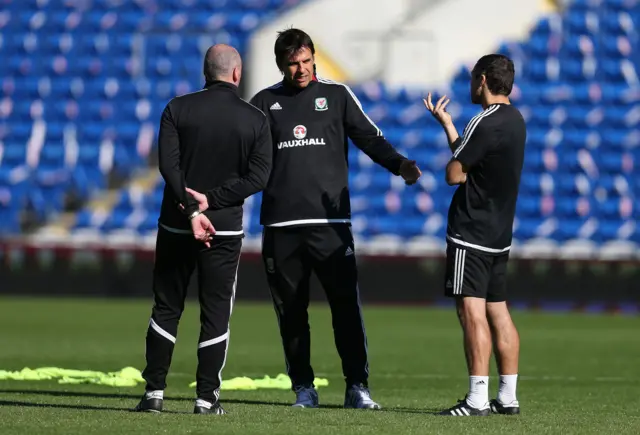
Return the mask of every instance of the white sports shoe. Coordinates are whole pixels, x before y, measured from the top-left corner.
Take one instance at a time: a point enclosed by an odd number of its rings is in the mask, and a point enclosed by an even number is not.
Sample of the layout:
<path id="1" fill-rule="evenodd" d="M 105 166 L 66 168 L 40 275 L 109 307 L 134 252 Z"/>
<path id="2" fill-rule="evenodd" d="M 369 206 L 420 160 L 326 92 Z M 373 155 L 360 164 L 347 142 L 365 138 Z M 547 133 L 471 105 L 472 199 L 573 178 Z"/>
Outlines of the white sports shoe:
<path id="1" fill-rule="evenodd" d="M 351 385 L 347 390 L 345 395 L 344 408 L 365 409 L 372 409 L 377 410 L 382 409 L 380 405 L 371 399 L 370 393 L 369 389 L 361 385 Z"/>

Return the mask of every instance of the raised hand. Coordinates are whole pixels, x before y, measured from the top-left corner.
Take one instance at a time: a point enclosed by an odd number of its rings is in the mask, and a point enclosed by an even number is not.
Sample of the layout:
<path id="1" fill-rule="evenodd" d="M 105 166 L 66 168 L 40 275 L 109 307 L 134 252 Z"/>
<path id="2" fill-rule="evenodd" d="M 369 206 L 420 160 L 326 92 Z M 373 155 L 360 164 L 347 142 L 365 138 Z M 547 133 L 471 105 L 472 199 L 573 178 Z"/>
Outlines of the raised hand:
<path id="1" fill-rule="evenodd" d="M 437 102 L 435 106 L 433 106 L 431 93 L 428 93 L 427 99 L 423 99 L 426 108 L 441 125 L 444 126 L 452 125 L 453 121 L 451 116 L 447 111 L 446 113 L 446 108 L 450 101 L 446 95 L 442 96 Z"/>

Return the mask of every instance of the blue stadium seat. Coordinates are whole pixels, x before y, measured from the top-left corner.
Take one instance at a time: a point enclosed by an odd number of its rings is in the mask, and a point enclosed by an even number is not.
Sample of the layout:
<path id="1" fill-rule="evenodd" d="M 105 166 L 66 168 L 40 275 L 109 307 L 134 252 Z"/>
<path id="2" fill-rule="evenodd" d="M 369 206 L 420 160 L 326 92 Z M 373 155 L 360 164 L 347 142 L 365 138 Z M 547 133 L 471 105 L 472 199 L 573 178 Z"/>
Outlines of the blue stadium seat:
<path id="1" fill-rule="evenodd" d="M 130 211 L 114 210 L 103 225 L 101 229 L 108 231 L 121 228 L 127 227 L 127 219 L 131 213 Z"/>
<path id="2" fill-rule="evenodd" d="M 542 179 L 540 175 L 532 172 L 525 171 L 522 175 L 521 179 L 520 190 L 521 195 L 525 196 L 538 196 L 542 194 L 543 190 L 542 183 Z"/>
<path id="3" fill-rule="evenodd" d="M 575 34 L 582 34 L 595 33 L 599 30 L 598 21 L 598 16 L 592 12 L 585 13 L 581 11 L 569 11 L 566 15 L 564 21 L 565 27 L 568 32 Z"/>
<path id="4" fill-rule="evenodd" d="M 568 59 L 561 62 L 560 67 L 560 80 L 567 83 L 577 83 L 592 80 L 596 77 L 597 69 L 588 62 L 581 59 Z"/>
<path id="5" fill-rule="evenodd" d="M 600 18 L 601 26 L 603 31 L 612 36 L 617 36 L 626 34 L 628 32 L 627 27 L 629 25 L 625 25 L 625 21 L 629 21 L 633 26 L 633 22 L 629 16 L 628 13 L 624 12 L 614 13 L 616 12 L 607 12 L 609 13 L 602 14 Z"/>
<path id="6" fill-rule="evenodd" d="M 598 231 L 595 235 L 596 240 L 600 242 L 604 242 L 604 241 L 620 239 L 619 234 L 621 229 L 626 222 L 615 219 L 617 220 L 604 220 L 599 226 Z"/>
<path id="7" fill-rule="evenodd" d="M 575 218 L 573 219 L 566 219 L 562 220 L 562 224 L 558 226 L 557 230 L 553 234 L 553 238 L 560 242 L 565 242 L 571 240 L 578 239 L 582 238 L 580 234 L 585 225 L 586 221 Z"/>
<path id="8" fill-rule="evenodd" d="M 138 231 L 143 233 L 151 231 L 156 230 L 158 226 L 158 220 L 157 218 L 158 214 L 157 210 L 152 213 L 147 214 L 142 222 L 137 228 Z"/>
<path id="9" fill-rule="evenodd" d="M 62 144 L 54 143 L 49 143 L 44 146 L 41 151 L 40 158 L 40 164 L 46 167 L 55 168 L 62 168 L 64 165 L 65 150 Z"/>
<path id="10" fill-rule="evenodd" d="M 592 10 L 597 11 L 601 6 L 603 0 L 573 0 L 571 5 L 572 9 L 579 12 L 584 12 Z"/>
<path id="11" fill-rule="evenodd" d="M 622 11 L 630 9 L 637 12 L 639 7 L 640 7 L 640 3 L 636 0 L 605 0 L 604 3 L 605 3 L 604 7 L 613 10 Z M 581 0 L 584 1 L 586 0 Z"/>
<path id="12" fill-rule="evenodd" d="M 565 126 L 563 143 L 569 143 L 573 147 L 577 147 L 584 146 L 588 141 L 588 139 L 592 132 L 588 130 L 599 126 L 604 120 L 607 114 L 601 107 L 574 105 L 576 106 L 569 106 L 566 111 L 567 115 L 567 122 Z"/>
<path id="13" fill-rule="evenodd" d="M 518 201 L 517 206 L 518 217 L 519 216 L 523 218 L 541 218 L 550 215 L 550 212 L 548 212 L 543 208 L 541 198 L 540 196 L 521 196 Z"/>
<path id="14" fill-rule="evenodd" d="M 26 143 L 6 143 L 3 149 L 2 159 L 0 167 L 7 167 L 14 168 L 14 167 L 26 164 Z"/>
<path id="15" fill-rule="evenodd" d="M 587 195 L 593 192 L 593 184 L 589 178 L 583 175 L 567 174 L 561 174 L 554 181 L 557 193 L 559 198 L 573 198 L 582 195 Z"/>
<path id="16" fill-rule="evenodd" d="M 514 232 L 514 236 L 517 240 L 521 240 L 525 241 L 538 237 L 538 229 L 540 225 L 541 221 L 539 219 L 529 218 L 531 219 L 521 218 L 519 220 L 519 224 Z"/>
<path id="17" fill-rule="evenodd" d="M 43 220 L 47 215 L 63 209 L 65 196 L 71 185 L 71 175 L 69 171 L 56 165 L 49 166 L 43 165 L 36 171 L 34 179 L 34 187 L 29 194 L 29 198 L 32 206 L 37 215 Z"/>
<path id="18" fill-rule="evenodd" d="M 637 52 L 638 43 L 634 40 L 626 36 L 616 35 L 612 35 L 608 37 L 602 38 L 602 44 L 600 48 L 605 59 L 622 59 L 628 57 L 633 51 Z"/>

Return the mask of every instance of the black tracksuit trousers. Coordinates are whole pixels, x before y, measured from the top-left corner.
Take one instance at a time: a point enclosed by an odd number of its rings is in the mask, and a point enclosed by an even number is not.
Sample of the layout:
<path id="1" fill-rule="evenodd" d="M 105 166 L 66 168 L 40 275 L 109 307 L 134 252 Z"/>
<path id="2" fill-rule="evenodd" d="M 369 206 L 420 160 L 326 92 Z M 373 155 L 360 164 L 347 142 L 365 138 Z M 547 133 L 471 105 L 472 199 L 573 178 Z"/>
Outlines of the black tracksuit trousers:
<path id="1" fill-rule="evenodd" d="M 146 338 L 146 366 L 142 375 L 147 382 L 146 391 L 164 390 L 178 331 L 178 324 L 183 311 L 188 285 L 196 266 L 198 270 L 200 313 L 201 327 L 197 350 L 198 364 L 196 376 L 197 386 L 196 397 L 213 403 L 217 401 L 222 380 L 222 372 L 226 359 L 229 340 L 229 323 L 235 297 L 239 259 L 242 242 L 242 238 L 213 238 L 210 249 L 188 234 L 173 233 L 161 227 L 158 231 L 153 276 L 154 304 Z"/>
<path id="2" fill-rule="evenodd" d="M 262 253 L 282 339 L 287 370 L 294 386 L 312 386 L 315 378 L 310 361 L 310 327 L 308 322 L 309 288 L 311 272 L 315 272 L 324 289 L 331 309 L 335 343 L 342 362 L 342 367 L 347 385 L 358 384 L 368 385 L 368 368 L 367 341 L 361 309 L 353 239 L 350 227 L 346 224 L 297 227 L 265 227 L 263 234 L 263 244 Z"/>

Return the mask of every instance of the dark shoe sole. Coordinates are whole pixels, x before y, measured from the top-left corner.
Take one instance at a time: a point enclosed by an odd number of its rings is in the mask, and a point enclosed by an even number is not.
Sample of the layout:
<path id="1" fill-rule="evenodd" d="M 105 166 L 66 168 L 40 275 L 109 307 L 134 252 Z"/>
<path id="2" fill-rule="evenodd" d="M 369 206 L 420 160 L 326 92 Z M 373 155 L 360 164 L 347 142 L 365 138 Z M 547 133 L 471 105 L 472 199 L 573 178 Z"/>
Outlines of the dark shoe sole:
<path id="1" fill-rule="evenodd" d="M 193 413 L 193 414 L 200 415 L 226 415 L 227 413 L 223 408 L 221 411 L 220 413 L 217 409 L 210 409 L 198 407 L 195 407 Z"/>
<path id="2" fill-rule="evenodd" d="M 499 410 L 495 409 L 492 406 L 492 413 L 500 415 L 519 415 L 520 413 L 520 407 L 503 408 Z"/>
<path id="3" fill-rule="evenodd" d="M 519 415 L 520 413 L 520 407 L 505 407 L 497 405 L 493 400 L 490 405 L 491 412 L 495 414 L 504 415 Z"/>
<path id="4" fill-rule="evenodd" d="M 379 405 L 377 405 L 368 407 L 364 407 L 360 408 L 350 405 L 344 405 L 343 407 L 346 409 L 354 409 L 373 410 L 380 410 L 383 408 Z"/>
<path id="5" fill-rule="evenodd" d="M 132 411 L 130 412 L 154 413 L 158 413 L 158 414 L 162 412 L 161 410 L 153 409 L 143 409 L 135 408 L 130 410 Z"/>

